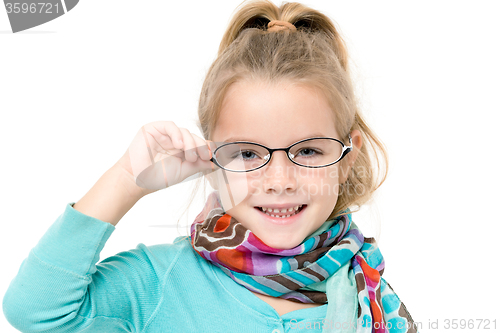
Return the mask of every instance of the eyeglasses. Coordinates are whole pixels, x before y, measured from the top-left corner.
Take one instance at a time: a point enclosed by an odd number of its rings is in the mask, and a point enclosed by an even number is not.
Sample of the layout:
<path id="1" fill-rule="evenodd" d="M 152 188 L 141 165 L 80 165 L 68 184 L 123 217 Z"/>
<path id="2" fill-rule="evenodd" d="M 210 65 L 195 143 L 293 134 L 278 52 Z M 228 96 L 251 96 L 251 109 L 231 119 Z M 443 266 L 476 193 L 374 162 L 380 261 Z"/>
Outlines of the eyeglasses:
<path id="1" fill-rule="evenodd" d="M 273 153 L 277 151 L 284 151 L 291 162 L 302 167 L 315 168 L 320 168 L 332 165 L 343 159 L 352 149 L 352 140 L 349 134 L 349 146 L 346 146 L 342 141 L 333 138 L 321 137 L 311 138 L 299 141 L 286 148 L 282 148 L 272 149 L 257 143 L 239 141 L 224 144 L 215 149 L 211 161 L 219 167 L 225 170 L 233 172 L 249 172 L 264 167 L 271 159 Z"/>

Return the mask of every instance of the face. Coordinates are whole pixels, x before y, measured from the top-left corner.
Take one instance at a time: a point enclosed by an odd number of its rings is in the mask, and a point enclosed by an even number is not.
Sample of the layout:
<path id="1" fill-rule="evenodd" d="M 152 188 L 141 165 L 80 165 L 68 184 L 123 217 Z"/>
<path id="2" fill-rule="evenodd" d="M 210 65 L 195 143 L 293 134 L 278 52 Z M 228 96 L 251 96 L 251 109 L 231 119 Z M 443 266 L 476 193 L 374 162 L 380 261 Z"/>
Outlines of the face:
<path id="1" fill-rule="evenodd" d="M 289 249 L 298 245 L 321 226 L 333 211 L 338 198 L 340 162 L 328 167 L 320 168 L 306 168 L 293 164 L 287 157 L 284 151 L 273 152 L 271 160 L 264 168 L 244 173 L 225 172 L 229 187 L 221 176 L 211 184 L 218 189 L 221 196 L 222 204 L 227 213 L 232 216 L 250 230 L 267 245 L 279 249 Z M 298 141 L 313 137 L 330 137 L 342 140 L 339 136 L 335 127 L 334 112 L 330 107 L 325 96 L 319 91 L 308 86 L 294 84 L 287 81 L 271 85 L 262 82 L 242 81 L 231 85 L 225 97 L 219 118 L 212 136 L 212 141 L 219 142 L 248 141 L 262 144 L 270 148 L 285 148 Z M 228 195 L 227 187 L 231 190 L 232 199 Z M 291 215 L 288 217 L 273 217 L 269 214 L 282 216 Z M 275 213 L 275 209 L 280 210 L 279 214 Z M 287 213 L 281 213 L 285 208 Z M 296 211 L 297 206 L 302 207 Z"/>

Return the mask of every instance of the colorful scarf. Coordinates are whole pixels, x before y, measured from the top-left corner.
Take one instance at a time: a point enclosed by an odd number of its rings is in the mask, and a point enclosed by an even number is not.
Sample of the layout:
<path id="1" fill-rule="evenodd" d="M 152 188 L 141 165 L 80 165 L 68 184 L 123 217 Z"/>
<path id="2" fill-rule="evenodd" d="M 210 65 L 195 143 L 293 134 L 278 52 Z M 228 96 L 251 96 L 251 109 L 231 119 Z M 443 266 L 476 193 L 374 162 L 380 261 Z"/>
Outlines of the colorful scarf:
<path id="1" fill-rule="evenodd" d="M 323 332 L 399 332 L 418 332 L 407 309 L 387 282 L 382 277 L 385 265 L 384 260 L 373 238 L 365 238 L 351 218 L 351 212 L 347 210 L 344 215 L 325 222 L 322 226 L 299 245 L 291 249 L 276 249 L 268 246 L 234 218 L 224 212 L 217 192 L 212 192 L 209 197 L 202 212 L 198 215 L 191 227 L 191 243 L 194 249 L 199 255 L 217 266 L 233 280 L 253 292 L 303 303 L 319 303 L 328 304 L 326 317 L 323 323 Z"/>

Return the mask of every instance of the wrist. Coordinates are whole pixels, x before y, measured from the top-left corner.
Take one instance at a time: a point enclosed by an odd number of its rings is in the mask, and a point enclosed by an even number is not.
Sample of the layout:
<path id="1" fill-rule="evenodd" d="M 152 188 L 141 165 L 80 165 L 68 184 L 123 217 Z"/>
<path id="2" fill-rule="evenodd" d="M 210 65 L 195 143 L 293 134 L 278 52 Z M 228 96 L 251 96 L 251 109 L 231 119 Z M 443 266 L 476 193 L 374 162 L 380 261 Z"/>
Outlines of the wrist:
<path id="1" fill-rule="evenodd" d="M 143 195 L 132 190 L 127 177 L 120 168 L 112 168 L 106 171 L 96 183 L 73 207 L 75 209 L 86 215 L 96 218 L 102 221 L 116 225 L 119 221 L 135 204 Z"/>

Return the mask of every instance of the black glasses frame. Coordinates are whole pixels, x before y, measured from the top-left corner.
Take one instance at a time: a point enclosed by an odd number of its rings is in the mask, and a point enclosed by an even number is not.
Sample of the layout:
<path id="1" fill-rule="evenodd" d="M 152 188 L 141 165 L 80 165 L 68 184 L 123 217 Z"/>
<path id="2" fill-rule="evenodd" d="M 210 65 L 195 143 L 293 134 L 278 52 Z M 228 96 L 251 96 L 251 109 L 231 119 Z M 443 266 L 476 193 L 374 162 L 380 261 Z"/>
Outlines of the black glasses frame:
<path id="1" fill-rule="evenodd" d="M 261 168 L 265 166 L 270 162 L 272 158 L 272 154 L 277 151 L 285 151 L 288 158 L 291 162 L 297 165 L 302 167 L 313 168 L 321 168 L 325 167 L 330 166 L 337 163 L 343 159 L 352 149 L 352 139 L 349 133 L 348 137 L 349 139 L 349 146 L 347 146 L 341 141 L 337 139 L 328 137 L 317 137 L 305 139 L 297 142 L 293 144 L 286 148 L 279 148 L 273 149 L 257 143 L 251 142 L 239 141 L 227 143 L 217 147 L 213 153 L 213 157 L 209 160 L 222 169 L 232 172 L 248 172 L 256 170 Z M 265 149 L 269 152 L 267 160 L 264 164 L 256 168 L 241 171 L 228 169 L 219 164 L 215 157 L 217 151 L 223 147 L 232 144 L 239 144 L 237 143 L 253 144 L 261 147 Z M 308 141 L 315 139 L 326 139 L 333 140 L 338 142 L 342 145 L 343 149 L 342 153 L 339 159 L 329 164 L 322 166 L 306 166 L 293 161 L 291 155 L 290 150 L 293 146 Z"/>

